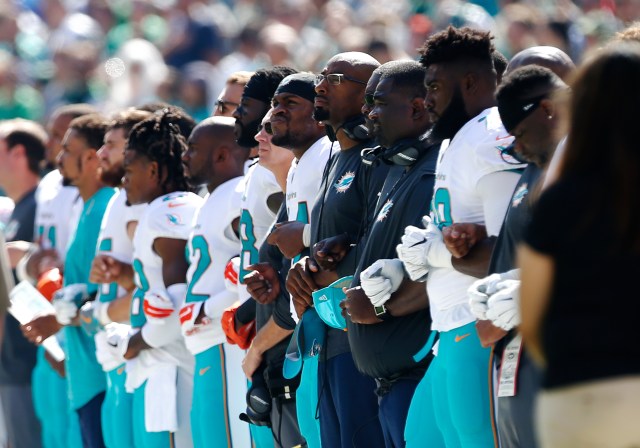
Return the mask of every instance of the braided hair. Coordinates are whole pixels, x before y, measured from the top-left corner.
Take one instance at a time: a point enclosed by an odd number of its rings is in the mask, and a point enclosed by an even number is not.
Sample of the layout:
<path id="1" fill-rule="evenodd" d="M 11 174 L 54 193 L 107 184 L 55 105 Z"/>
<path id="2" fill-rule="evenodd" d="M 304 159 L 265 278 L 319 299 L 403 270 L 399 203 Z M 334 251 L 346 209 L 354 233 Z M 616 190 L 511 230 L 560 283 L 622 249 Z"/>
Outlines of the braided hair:
<path id="1" fill-rule="evenodd" d="M 190 191 L 184 171 L 181 157 L 187 146 L 186 139 L 182 134 L 177 123 L 179 117 L 169 110 L 164 111 L 138 123 L 131 129 L 127 145 L 127 150 L 134 151 L 139 155 L 143 155 L 151 161 L 157 162 L 159 169 L 159 176 L 161 180 L 165 171 L 167 175 L 166 180 L 160 185 L 164 195 L 174 191 Z"/>

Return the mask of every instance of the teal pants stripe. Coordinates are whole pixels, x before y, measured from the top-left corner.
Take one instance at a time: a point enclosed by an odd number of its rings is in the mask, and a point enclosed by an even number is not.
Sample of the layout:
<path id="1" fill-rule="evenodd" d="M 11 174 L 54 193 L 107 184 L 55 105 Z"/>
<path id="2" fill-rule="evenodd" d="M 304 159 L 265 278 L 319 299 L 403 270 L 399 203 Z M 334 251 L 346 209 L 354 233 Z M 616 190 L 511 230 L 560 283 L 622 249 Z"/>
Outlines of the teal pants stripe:
<path id="1" fill-rule="evenodd" d="M 133 398 L 133 439 L 136 448 L 173 448 L 173 440 L 172 435 L 168 432 L 147 432 L 145 426 L 144 398 L 146 382 L 134 391 Z"/>
<path id="2" fill-rule="evenodd" d="M 102 427 L 105 444 L 108 448 L 130 447 L 134 446 L 132 418 L 133 394 L 127 393 L 125 387 L 126 376 L 125 369 L 124 364 L 106 373 L 107 379 L 107 388 L 104 402 L 102 408 Z"/>
<path id="3" fill-rule="evenodd" d="M 301 433 L 306 440 L 308 448 L 321 448 L 320 429 L 319 421 L 316 417 L 316 413 L 318 401 L 318 356 L 305 360 L 303 365 L 300 384 L 296 392 L 296 406 L 298 422 Z"/>
<path id="4" fill-rule="evenodd" d="M 440 341 L 437 354 L 429 369 L 429 373 L 422 381 L 431 382 L 433 414 L 440 433 L 425 434 L 424 446 L 437 446 L 437 439 L 432 443 L 431 438 L 442 435 L 447 448 L 490 448 L 497 445 L 493 425 L 491 359 L 491 349 L 482 347 L 473 321 L 466 325 L 450 331 L 440 333 Z M 410 411 L 409 421 L 416 418 Z M 428 399 L 428 390 L 425 395 Z M 418 390 L 423 388 L 419 385 Z"/>
<path id="5" fill-rule="evenodd" d="M 228 406 L 227 385 L 224 346 L 221 344 L 195 355 L 195 363 L 193 399 L 191 414 L 191 423 L 194 448 L 219 447 L 233 447 Z"/>

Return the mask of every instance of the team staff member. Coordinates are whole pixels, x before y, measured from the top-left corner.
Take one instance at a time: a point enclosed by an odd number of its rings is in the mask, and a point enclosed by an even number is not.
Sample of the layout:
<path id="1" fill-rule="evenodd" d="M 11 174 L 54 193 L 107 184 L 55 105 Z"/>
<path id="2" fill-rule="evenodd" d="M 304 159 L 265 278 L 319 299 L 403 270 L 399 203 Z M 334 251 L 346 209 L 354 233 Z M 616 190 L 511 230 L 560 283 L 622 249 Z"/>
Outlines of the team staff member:
<path id="1" fill-rule="evenodd" d="M 367 296 L 360 285 L 363 271 L 375 263 L 385 270 L 385 261 L 394 257 L 395 248 L 407 225 L 417 225 L 428 208 L 433 184 L 438 144 L 424 138 L 431 124 L 424 103 L 425 90 L 423 83 L 425 69 L 416 62 L 396 61 L 383 64 L 381 76 L 373 97 L 374 106 L 369 115 L 374 125 L 375 135 L 381 145 L 375 163 L 390 163 L 391 166 L 378 200 L 373 204 L 374 213 L 365 236 L 366 240 L 355 274 L 353 287 L 346 292 L 347 298 L 342 303 L 347 324 L 349 341 L 355 364 L 361 372 L 377 380 L 379 403 L 379 417 L 387 447 L 404 447 L 403 435 L 408 408 L 416 386 L 425 373 L 429 360 L 425 357 L 419 360 L 414 357 L 428 341 L 430 322 L 424 289 L 418 282 L 398 291 L 386 304 L 374 308 L 371 296 Z M 421 302 L 421 310 L 406 310 L 406 303 Z"/>
<path id="2" fill-rule="evenodd" d="M 331 243 L 327 242 L 323 248 L 314 245 L 322 240 L 335 237 L 334 244 L 350 248 L 351 243 L 356 243 L 368 217 L 362 217 L 373 210 L 366 205 L 374 204 L 387 172 L 387 164 L 368 170 L 362 162 L 360 154 L 363 149 L 373 147 L 373 142 L 365 125 L 361 110 L 366 82 L 380 64 L 368 54 L 354 52 L 339 54 L 330 59 L 316 80 L 316 96 L 314 104 L 314 118 L 324 124 L 330 137 L 340 143 L 341 150 L 334 155 L 324 173 L 319 193 L 312 211 L 310 247 L 328 257 L 334 256 L 337 261 L 330 271 L 319 272 L 318 266 L 309 258 L 302 259 L 290 271 L 286 287 L 297 302 L 308 307 L 313 303 L 311 292 L 330 285 L 325 278 L 330 276 L 332 281 L 355 273 L 358 250 L 351 250 L 341 258 L 332 254 Z M 346 332 L 341 328 L 336 328 L 326 325 L 325 345 L 319 363 L 318 386 L 321 439 L 324 446 L 346 447 L 355 444 L 374 447 L 383 444 L 382 432 L 379 425 L 377 400 L 374 393 L 376 381 L 358 371 L 353 361 Z"/>
<path id="3" fill-rule="evenodd" d="M 45 157 L 46 133 L 37 123 L 20 119 L 0 122 L 0 186 L 13 201 L 15 206 L 4 232 L 7 241 L 34 241 L 34 222 L 36 211 L 36 202 L 35 195 L 39 180 L 40 165 Z M 0 354 L 0 396 L 10 445 L 40 447 L 42 443 L 40 426 L 34 410 L 31 386 L 31 377 L 36 361 L 36 348 L 24 338 L 17 320 L 8 314 L 1 317 L 4 321 L 4 332 Z"/>
<path id="4" fill-rule="evenodd" d="M 496 343 L 494 351 L 494 371 L 498 380 L 497 391 L 497 426 L 501 443 L 506 446 L 533 448 L 537 446 L 533 422 L 533 406 L 540 382 L 540 371 L 531 361 L 517 333 L 520 317 L 516 298 L 519 291 L 519 271 L 511 271 L 516 268 L 515 258 L 516 247 L 522 240 L 524 231 L 530 220 L 532 208 L 543 172 L 546 168 L 561 138 L 556 129 L 563 113 L 555 95 L 568 87 L 551 71 L 535 64 L 515 70 L 506 77 L 497 94 L 498 109 L 506 129 L 515 137 L 513 149 L 518 158 L 529 162 L 516 187 L 491 258 L 489 273 L 494 274 L 473 284 L 469 291 L 472 309 L 479 320 L 491 320 L 493 324 L 505 331 L 506 336 Z M 508 362 L 507 356 L 511 353 L 518 353 L 517 362 Z"/>

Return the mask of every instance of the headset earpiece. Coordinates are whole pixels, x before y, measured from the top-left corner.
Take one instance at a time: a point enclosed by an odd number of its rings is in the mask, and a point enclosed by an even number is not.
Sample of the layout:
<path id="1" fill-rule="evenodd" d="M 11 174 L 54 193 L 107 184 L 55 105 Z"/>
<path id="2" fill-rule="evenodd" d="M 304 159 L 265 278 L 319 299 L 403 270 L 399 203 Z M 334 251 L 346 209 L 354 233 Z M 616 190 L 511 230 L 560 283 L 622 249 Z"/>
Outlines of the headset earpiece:
<path id="1" fill-rule="evenodd" d="M 423 141 L 415 139 L 411 139 L 402 141 L 391 148 L 385 150 L 379 155 L 385 162 L 401 166 L 410 166 L 416 163 L 420 156 L 424 143 Z"/>
<path id="2" fill-rule="evenodd" d="M 325 127 L 325 131 L 330 141 L 335 142 L 337 139 L 337 133 L 341 130 L 343 130 L 346 136 L 353 140 L 361 142 L 367 141 L 371 139 L 368 127 L 366 126 L 365 118 L 363 115 L 359 115 L 343 123 L 335 132 L 330 125 L 326 124 Z"/>

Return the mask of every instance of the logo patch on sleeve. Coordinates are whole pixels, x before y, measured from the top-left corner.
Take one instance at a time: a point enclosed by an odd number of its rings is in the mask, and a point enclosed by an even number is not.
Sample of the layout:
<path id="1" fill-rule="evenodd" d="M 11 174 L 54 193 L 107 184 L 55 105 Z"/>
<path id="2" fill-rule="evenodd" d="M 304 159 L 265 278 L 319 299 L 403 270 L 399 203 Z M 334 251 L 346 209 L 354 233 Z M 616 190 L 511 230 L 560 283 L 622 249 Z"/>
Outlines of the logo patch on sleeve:
<path id="1" fill-rule="evenodd" d="M 182 226 L 183 224 L 179 215 L 175 214 L 166 214 L 166 216 L 170 224 L 177 226 Z"/>

